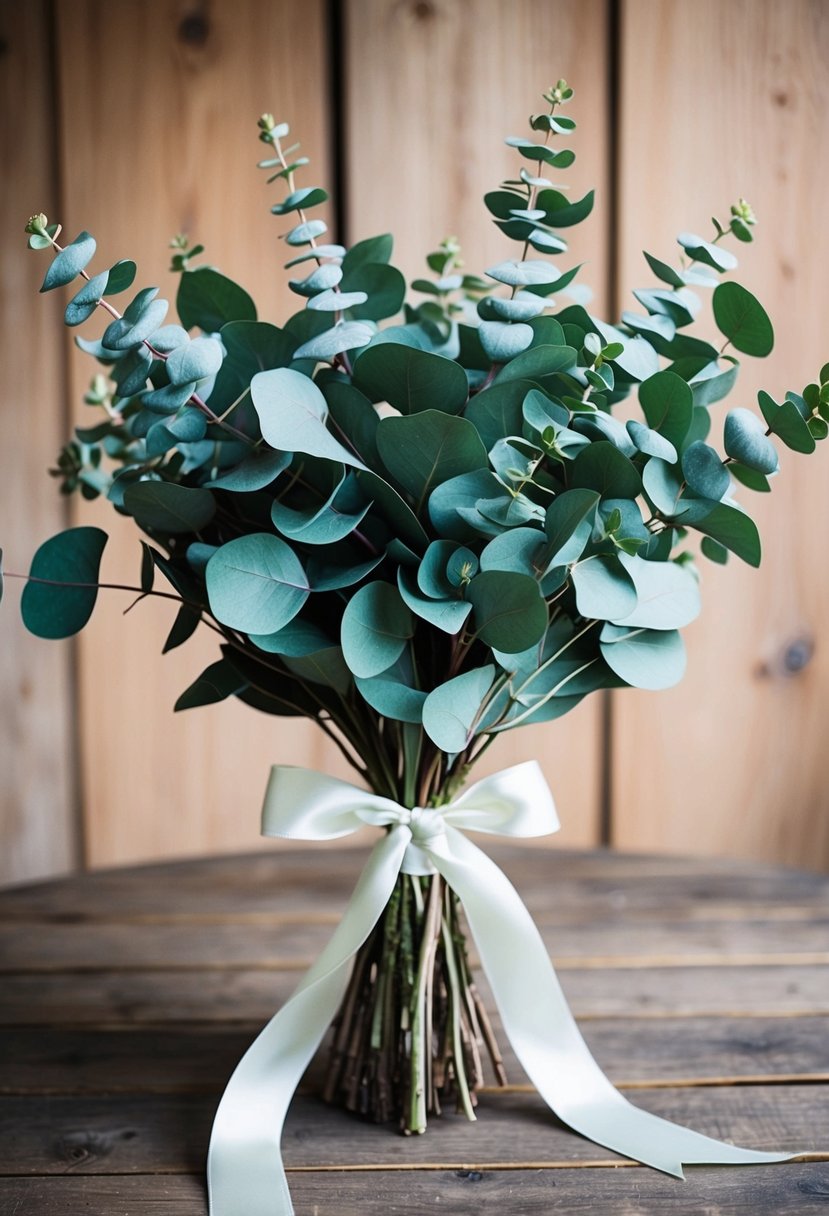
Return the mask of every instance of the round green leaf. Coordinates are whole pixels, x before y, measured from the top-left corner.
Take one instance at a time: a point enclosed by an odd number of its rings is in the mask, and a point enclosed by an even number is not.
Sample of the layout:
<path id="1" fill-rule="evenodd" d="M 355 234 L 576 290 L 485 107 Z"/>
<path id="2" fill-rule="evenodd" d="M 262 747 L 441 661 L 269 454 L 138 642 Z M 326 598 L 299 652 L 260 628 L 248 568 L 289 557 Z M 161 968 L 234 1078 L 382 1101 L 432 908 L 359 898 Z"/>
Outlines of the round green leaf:
<path id="1" fill-rule="evenodd" d="M 211 267 L 201 267 L 191 271 L 185 271 L 181 276 L 176 301 L 176 308 L 182 324 L 187 329 L 197 327 L 208 333 L 218 332 L 228 321 L 255 321 L 257 317 L 255 305 L 249 294 L 234 282 Z"/>
<path id="2" fill-rule="evenodd" d="M 682 471 L 689 488 L 701 497 L 716 501 L 721 499 L 728 491 L 731 482 L 728 471 L 715 449 L 700 441 L 696 441 L 683 451 L 681 463 Z"/>
<path id="3" fill-rule="evenodd" d="M 359 357 L 355 365 L 353 384 L 372 401 L 385 401 L 403 414 L 413 414 L 430 409 L 456 414 L 461 411 L 468 397 L 468 383 L 465 370 L 451 359 L 395 342 L 383 342 L 370 345 Z"/>
<path id="4" fill-rule="evenodd" d="M 603 658 L 612 671 L 628 684 L 634 687 L 652 690 L 666 689 L 678 683 L 684 675 L 686 663 L 685 649 L 681 636 L 677 631 L 661 631 L 604 625 L 600 640 L 600 647 Z"/>
<path id="5" fill-rule="evenodd" d="M 32 581 L 26 583 L 21 600 L 21 611 L 25 627 L 36 636 L 51 639 L 67 638 L 81 630 L 90 618 L 97 598 L 100 562 L 108 537 L 100 528 L 84 526 L 66 530 L 44 542 L 37 550 L 31 564 L 29 577 Z"/>
<path id="6" fill-rule="evenodd" d="M 322 392 L 310 378 L 290 368 L 277 368 L 254 375 L 250 385 L 251 397 L 259 418 L 263 437 L 271 447 L 278 450 L 303 453 L 363 468 L 363 463 L 326 428 L 325 421 L 328 415 L 328 407 Z"/>
<path id="7" fill-rule="evenodd" d="M 771 441 L 765 434 L 764 428 L 759 418 L 751 410 L 741 407 L 730 410 L 726 417 L 724 429 L 724 444 L 726 452 L 738 462 L 767 476 L 777 471 L 779 463 L 777 453 Z"/>
<path id="8" fill-rule="evenodd" d="M 80 234 L 54 258 L 47 271 L 40 291 L 44 292 L 67 285 L 83 270 L 92 258 L 96 250 L 96 240 L 86 231 Z"/>
<path id="9" fill-rule="evenodd" d="M 635 499 L 641 491 L 641 478 L 632 462 L 610 442 L 602 440 L 594 442 L 580 452 L 573 463 L 570 483 L 572 487 L 593 490 L 603 497 Z"/>
<path id="10" fill-rule="evenodd" d="M 479 574 L 468 584 L 467 597 L 473 605 L 475 634 L 488 646 L 509 653 L 525 650 L 539 640 L 547 626 L 548 616 L 546 604 L 542 598 L 536 580 L 528 574 L 490 570 Z"/>
<path id="11" fill-rule="evenodd" d="M 348 602 L 342 617 L 341 642 L 346 663 L 355 677 L 369 678 L 385 671 L 394 664 L 414 631 L 414 623 L 411 611 L 404 603 L 396 587 L 386 582 L 377 581 L 360 588 Z"/>
<path id="12" fill-rule="evenodd" d="M 688 568 L 673 561 L 647 561 L 638 556 L 620 553 L 619 559 L 633 581 L 637 597 L 636 607 L 629 613 L 614 620 L 617 624 L 654 630 L 669 630 L 683 628 L 698 616 L 701 608 L 698 580 Z"/>
<path id="13" fill-rule="evenodd" d="M 759 301 L 746 289 L 736 282 L 728 282 L 718 285 L 713 294 L 713 312 L 718 327 L 738 351 L 750 355 L 761 357 L 767 356 L 773 349 L 774 335 L 771 321 Z"/>
<path id="14" fill-rule="evenodd" d="M 209 561 L 206 570 L 206 585 L 211 610 L 221 623 L 250 634 L 274 634 L 298 614 L 310 593 L 309 583 L 301 562 L 289 545 L 272 534 L 252 533 L 233 540 L 222 546 Z"/>
<path id="15" fill-rule="evenodd" d="M 220 369 L 223 358 L 222 345 L 216 340 L 209 337 L 198 337 L 176 348 L 168 357 L 166 364 L 167 373 L 172 383 L 177 384 L 195 383 L 204 378 L 215 375 Z"/>
<path id="16" fill-rule="evenodd" d="M 453 477 L 487 467 L 487 453 L 474 425 L 467 420 L 438 410 L 429 409 L 409 416 L 387 417 L 381 421 L 376 432 L 377 448 L 384 465 L 396 482 L 416 500 L 415 510 L 418 514 L 434 488 Z"/>
<path id="17" fill-rule="evenodd" d="M 496 672 L 494 665 L 488 665 L 462 674 L 437 687 L 427 696 L 422 709 L 423 727 L 430 738 L 441 750 L 451 755 L 463 751 L 474 735 L 481 706 L 492 685 Z"/>
<path id="18" fill-rule="evenodd" d="M 215 500 L 209 490 L 184 486 L 175 483 L 155 480 L 137 481 L 128 486 L 124 494 L 124 507 L 142 527 L 164 534 L 194 533 L 200 531 L 214 516 L 216 508 Z"/>
<path id="19" fill-rule="evenodd" d="M 579 614 L 586 618 L 602 620 L 614 620 L 626 617 L 636 608 L 636 592 L 632 579 L 618 558 L 613 555 L 597 555 L 576 563 L 570 571 L 576 595 L 576 603 Z"/>

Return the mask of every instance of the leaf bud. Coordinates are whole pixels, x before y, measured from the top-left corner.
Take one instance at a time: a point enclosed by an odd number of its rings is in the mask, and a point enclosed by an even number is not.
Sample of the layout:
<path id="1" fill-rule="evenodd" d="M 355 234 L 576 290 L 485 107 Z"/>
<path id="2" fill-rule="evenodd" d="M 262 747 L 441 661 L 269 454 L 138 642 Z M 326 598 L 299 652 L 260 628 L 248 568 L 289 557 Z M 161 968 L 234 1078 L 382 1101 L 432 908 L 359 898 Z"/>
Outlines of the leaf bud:
<path id="1" fill-rule="evenodd" d="M 751 206 L 746 199 L 741 197 L 730 209 L 732 216 L 740 220 L 747 225 L 753 225 L 757 222 L 755 214 Z"/>
<path id="2" fill-rule="evenodd" d="M 263 113 L 258 120 L 258 127 L 264 132 L 272 132 L 276 125 L 274 116 L 270 113 Z"/>
<path id="3" fill-rule="evenodd" d="M 39 213 L 30 217 L 25 227 L 26 234 L 44 236 L 48 235 L 47 231 L 48 219 L 44 213 Z"/>

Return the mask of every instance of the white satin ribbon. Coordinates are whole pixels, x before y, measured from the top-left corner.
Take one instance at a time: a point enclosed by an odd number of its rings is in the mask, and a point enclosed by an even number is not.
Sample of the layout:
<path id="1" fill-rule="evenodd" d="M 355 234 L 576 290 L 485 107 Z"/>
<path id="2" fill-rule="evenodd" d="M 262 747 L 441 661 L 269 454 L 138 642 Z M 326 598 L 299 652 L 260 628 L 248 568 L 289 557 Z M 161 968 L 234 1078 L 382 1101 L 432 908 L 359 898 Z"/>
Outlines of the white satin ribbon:
<path id="1" fill-rule="evenodd" d="M 225 1089 L 214 1121 L 208 1158 L 208 1185 L 211 1216 L 291 1216 L 293 1210 L 280 1150 L 282 1128 L 293 1094 L 335 1015 L 346 988 L 353 956 L 375 927 L 393 891 L 399 873 L 440 873 L 460 899 L 508 1038 L 529 1079 L 559 1119 L 584 1136 L 623 1155 L 682 1179 L 682 1163 L 749 1164 L 780 1162 L 797 1155 L 744 1149 L 710 1138 L 631 1105 L 605 1077 L 578 1030 L 536 925 L 507 876 L 462 831 L 472 830 L 514 837 L 542 836 L 559 830 L 551 793 L 536 762 L 526 762 L 483 779 L 440 810 L 405 807 L 340 780 L 299 767 L 273 767 L 263 810 L 263 835 L 322 841 L 345 836 L 369 824 L 391 828 L 375 845 L 341 921 L 318 960 L 242 1058 Z"/>

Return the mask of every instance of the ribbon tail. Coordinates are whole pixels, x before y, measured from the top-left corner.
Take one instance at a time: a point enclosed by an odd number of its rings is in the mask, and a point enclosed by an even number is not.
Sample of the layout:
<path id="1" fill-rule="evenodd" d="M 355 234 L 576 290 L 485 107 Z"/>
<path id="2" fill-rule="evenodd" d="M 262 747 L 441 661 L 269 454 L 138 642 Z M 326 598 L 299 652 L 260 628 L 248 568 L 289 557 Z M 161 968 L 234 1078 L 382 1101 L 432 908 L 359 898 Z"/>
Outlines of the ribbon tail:
<path id="1" fill-rule="evenodd" d="M 223 1094 L 213 1124 L 207 1166 L 210 1216 L 291 1216 L 294 1212 L 281 1155 L 280 1142 L 284 1121 L 296 1087 L 321 1042 L 346 990 L 353 956 L 374 928 L 391 896 L 411 834 L 407 828 L 396 828 L 378 842 L 369 858 L 342 920 L 316 963 L 309 969 L 288 1001 L 264 1028 L 237 1066 Z"/>
<path id="2" fill-rule="evenodd" d="M 431 845 L 429 852 L 435 866 L 460 898 L 507 1036 L 526 1073 L 554 1114 L 578 1133 L 609 1149 L 682 1179 L 684 1164 L 753 1164 L 782 1162 L 800 1154 L 757 1151 L 728 1144 L 701 1134 L 636 1107 L 620 1094 L 601 1070 L 580 1033 L 536 925 L 509 879 L 491 859 L 459 831 L 449 826 L 445 837 Z"/>

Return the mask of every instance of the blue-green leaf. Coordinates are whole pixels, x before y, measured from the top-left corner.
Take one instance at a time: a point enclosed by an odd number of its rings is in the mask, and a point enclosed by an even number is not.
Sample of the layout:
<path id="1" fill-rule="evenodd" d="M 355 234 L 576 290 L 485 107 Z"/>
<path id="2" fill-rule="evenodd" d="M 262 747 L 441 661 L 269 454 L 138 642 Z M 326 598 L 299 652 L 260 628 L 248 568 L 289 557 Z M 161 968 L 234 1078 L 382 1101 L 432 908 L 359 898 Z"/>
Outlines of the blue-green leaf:
<path id="1" fill-rule="evenodd" d="M 414 631 L 414 623 L 411 611 L 403 601 L 396 587 L 386 582 L 377 581 L 360 588 L 349 601 L 342 616 L 341 643 L 346 663 L 355 677 L 369 678 L 385 671 L 396 661 Z"/>
<path id="2" fill-rule="evenodd" d="M 683 453 L 681 463 L 683 475 L 692 491 L 702 497 L 716 501 L 721 499 L 728 491 L 731 483 L 728 471 L 715 449 L 700 441 L 695 441 Z"/>
<path id="3" fill-rule="evenodd" d="M 762 474 L 768 475 L 777 471 L 779 463 L 777 453 L 774 446 L 766 435 L 760 419 L 750 410 L 743 408 L 738 408 L 730 410 L 726 417 L 724 431 L 724 446 L 727 454 L 744 465 Z"/>
<path id="4" fill-rule="evenodd" d="M 263 437 L 272 448 L 285 451 L 299 452 L 335 461 L 362 469 L 362 461 L 334 437 L 324 424 L 328 415 L 328 407 L 322 392 L 307 376 L 288 368 L 280 368 L 256 374 L 250 383 L 251 396 L 259 418 Z"/>
<path id="5" fill-rule="evenodd" d="M 490 664 L 465 673 L 450 680 L 436 688 L 427 696 L 422 709 L 423 726 L 430 739 L 443 751 L 451 755 L 463 751 L 474 736 L 481 706 L 491 687 L 496 673 L 495 666 Z"/>
<path id="6" fill-rule="evenodd" d="M 467 420 L 432 408 L 409 416 L 387 417 L 380 422 L 376 434 L 377 448 L 385 466 L 397 483 L 416 499 L 418 513 L 436 486 L 458 475 L 487 467 L 487 453 L 475 427 Z"/>
<path id="7" fill-rule="evenodd" d="M 571 568 L 571 575 L 576 595 L 576 603 L 579 614 L 585 618 L 604 620 L 615 620 L 626 617 L 635 609 L 637 596 L 633 581 L 617 556 L 611 555 L 597 555 L 578 562 Z"/>
<path id="8" fill-rule="evenodd" d="M 209 337 L 198 337 L 174 350 L 167 358 L 166 369 L 171 382 L 175 384 L 195 383 L 207 377 L 215 375 L 221 367 L 223 356 L 222 345 L 216 340 Z"/>
<path id="9" fill-rule="evenodd" d="M 637 597 L 637 603 L 633 611 L 614 620 L 617 624 L 656 630 L 669 630 L 683 628 L 699 615 L 701 605 L 698 580 L 689 568 L 672 561 L 647 561 L 638 556 L 619 553 L 619 559 L 633 581 Z"/>
<path id="10" fill-rule="evenodd" d="M 213 518 L 216 508 L 215 500 L 208 490 L 180 485 L 175 483 L 157 480 L 136 481 L 126 488 L 123 500 L 125 509 L 134 517 L 141 526 L 162 534 L 197 533 Z"/>
<path id="11" fill-rule="evenodd" d="M 233 281 L 211 267 L 201 267 L 191 271 L 187 270 L 181 275 L 176 302 L 177 311 L 182 324 L 187 329 L 197 327 L 208 333 L 218 332 L 226 323 L 233 321 L 255 321 L 257 317 L 255 305 L 249 294 Z"/>
<path id="12" fill-rule="evenodd" d="M 251 634 L 271 634 L 278 631 L 298 614 L 310 593 L 308 578 L 299 559 L 289 545 L 270 533 L 252 533 L 237 538 L 220 547 L 208 563 L 206 570 L 207 593 L 212 612 L 221 623 Z"/>
<path id="13" fill-rule="evenodd" d="M 685 671 L 686 661 L 684 644 L 678 631 L 662 631 L 605 625 L 602 630 L 600 645 L 602 655 L 609 668 L 628 684 L 634 687 L 652 690 L 659 690 L 671 687 L 680 681 Z"/>
<path id="14" fill-rule="evenodd" d="M 100 562 L 108 537 L 100 528 L 84 526 L 68 529 L 49 539 L 40 546 L 33 557 L 29 574 L 30 581 L 25 585 L 21 599 L 21 611 L 24 624 L 30 632 L 42 638 L 57 639 L 72 636 L 85 626 L 91 615 L 97 598 Z"/>
<path id="15" fill-rule="evenodd" d="M 539 640 L 547 626 L 548 612 L 536 581 L 531 575 L 504 571 L 489 570 L 481 573 L 472 579 L 467 589 L 467 597 L 473 606 L 475 635 L 488 646 L 508 653 L 525 650 Z"/>
<path id="16" fill-rule="evenodd" d="M 549 545 L 549 565 L 566 565 L 579 560 L 591 536 L 596 508 L 600 498 L 599 492 L 589 489 L 573 489 L 557 495 L 547 509 L 545 520 L 545 530 Z"/>
<path id="17" fill-rule="evenodd" d="M 226 659 L 220 659 L 209 666 L 178 698 L 174 707 L 175 712 L 220 702 L 235 694 L 245 688 L 247 682 Z"/>
<path id="18" fill-rule="evenodd" d="M 468 397 L 468 382 L 464 370 L 451 359 L 395 342 L 383 342 L 370 345 L 360 356 L 355 364 L 353 384 L 372 401 L 385 401 L 404 414 L 413 414 L 430 408 L 455 415 L 461 411 Z"/>
<path id="19" fill-rule="evenodd" d="M 86 231 L 80 234 L 54 258 L 47 271 L 40 291 L 44 292 L 67 285 L 83 270 L 95 254 L 96 248 L 95 239 Z"/>
<path id="20" fill-rule="evenodd" d="M 774 344 L 774 334 L 770 319 L 760 303 L 749 291 L 736 282 L 728 282 L 718 285 L 714 292 L 712 303 L 715 320 L 719 329 L 735 348 L 743 353 L 764 358 L 772 351 Z"/>

